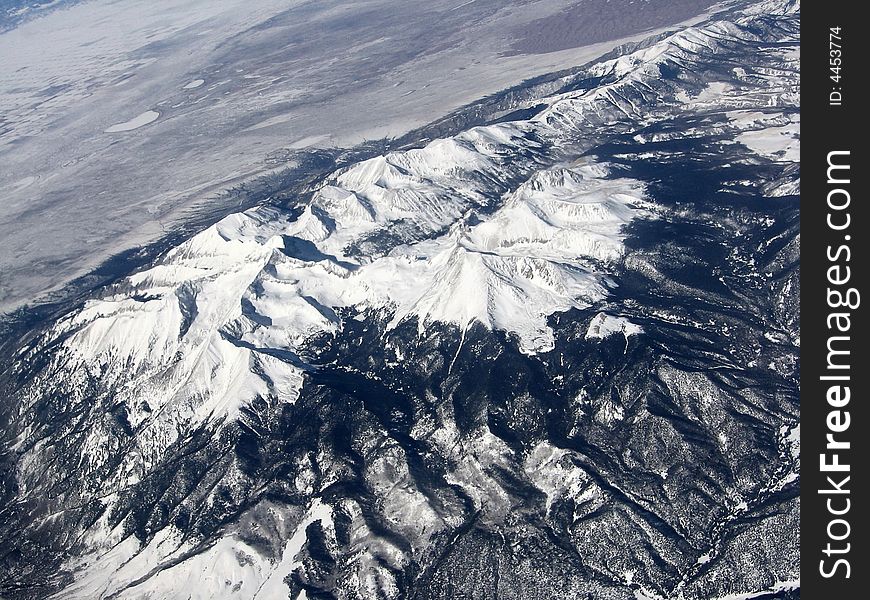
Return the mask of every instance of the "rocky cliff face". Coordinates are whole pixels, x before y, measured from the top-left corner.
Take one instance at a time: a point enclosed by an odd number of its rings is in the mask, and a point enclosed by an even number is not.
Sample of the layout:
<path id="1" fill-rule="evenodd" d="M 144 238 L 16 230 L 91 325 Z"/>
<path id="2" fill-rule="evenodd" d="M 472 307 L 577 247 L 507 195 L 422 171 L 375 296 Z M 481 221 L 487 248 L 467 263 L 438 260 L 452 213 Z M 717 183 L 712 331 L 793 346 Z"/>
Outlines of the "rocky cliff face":
<path id="1" fill-rule="evenodd" d="M 784 598 L 798 595 L 799 7 L 785 1 L 733 7 L 696 26 L 634 45 L 547 84 L 490 123 L 341 168 L 286 204 L 231 215 L 66 314 L 13 352 L 4 371 L 0 589 L 11 598 L 644 598 Z"/>

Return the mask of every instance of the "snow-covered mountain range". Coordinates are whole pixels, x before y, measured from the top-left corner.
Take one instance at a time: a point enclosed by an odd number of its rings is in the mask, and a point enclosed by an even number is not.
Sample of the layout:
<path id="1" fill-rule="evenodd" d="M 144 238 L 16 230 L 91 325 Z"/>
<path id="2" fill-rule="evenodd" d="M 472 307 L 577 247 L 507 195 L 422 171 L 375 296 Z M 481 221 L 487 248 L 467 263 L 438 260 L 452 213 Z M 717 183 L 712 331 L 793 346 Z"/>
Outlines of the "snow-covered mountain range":
<path id="1" fill-rule="evenodd" d="M 632 598 L 774 598 L 799 593 L 797 550 L 797 200 L 799 189 L 799 4 L 773 1 L 726 7 L 703 23 L 626 47 L 578 70 L 547 81 L 488 123 L 358 162 L 326 175 L 285 205 L 265 205 L 226 217 L 65 313 L 14 349 L 4 373 L 3 481 L 1 593 L 13 598 Z"/>

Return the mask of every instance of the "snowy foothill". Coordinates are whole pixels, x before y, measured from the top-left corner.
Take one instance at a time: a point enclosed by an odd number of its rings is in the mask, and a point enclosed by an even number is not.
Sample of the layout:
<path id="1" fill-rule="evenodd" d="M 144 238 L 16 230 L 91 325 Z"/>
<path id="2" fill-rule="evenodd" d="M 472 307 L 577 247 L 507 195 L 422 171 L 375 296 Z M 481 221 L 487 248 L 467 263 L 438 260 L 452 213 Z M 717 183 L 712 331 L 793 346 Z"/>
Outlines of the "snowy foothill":
<path id="1" fill-rule="evenodd" d="M 773 110 L 769 112 L 753 111 L 735 111 L 727 113 L 730 123 L 742 132 L 736 137 L 736 141 L 761 156 L 779 162 L 798 162 L 800 158 L 800 112 L 784 112 L 780 110 Z"/>

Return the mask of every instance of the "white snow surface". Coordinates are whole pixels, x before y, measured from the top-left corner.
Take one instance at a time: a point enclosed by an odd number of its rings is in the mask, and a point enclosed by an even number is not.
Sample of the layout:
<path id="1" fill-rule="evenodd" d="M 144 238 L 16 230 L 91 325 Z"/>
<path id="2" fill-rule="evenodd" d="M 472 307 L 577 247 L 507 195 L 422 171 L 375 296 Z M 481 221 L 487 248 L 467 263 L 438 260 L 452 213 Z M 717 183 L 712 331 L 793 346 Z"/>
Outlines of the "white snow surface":
<path id="1" fill-rule="evenodd" d="M 779 127 L 771 127 L 760 130 L 743 133 L 737 137 L 737 141 L 759 154 L 780 162 L 796 162 L 800 160 L 800 153 L 799 136 L 800 126 L 798 122 Z"/>
<path id="2" fill-rule="evenodd" d="M 777 112 L 771 113 L 766 113 L 755 111 L 734 111 L 728 113 L 729 121 L 743 131 L 735 138 L 738 142 L 744 145 L 757 154 L 779 162 L 800 162 L 800 113 L 786 114 Z"/>
<path id="3" fill-rule="evenodd" d="M 642 327 L 634 323 L 623 317 L 618 317 L 601 312 L 594 316 L 589 325 L 585 337 L 587 339 L 603 339 L 615 334 L 622 334 L 627 338 L 632 335 L 636 335 L 643 332 Z"/>
<path id="4" fill-rule="evenodd" d="M 109 597 L 121 600 L 135 600 L 145 598 L 175 598 L 182 594 L 186 600 L 211 600 L 216 598 L 242 600 L 270 600 L 289 597 L 290 590 L 284 579 L 298 564 L 296 558 L 307 540 L 306 528 L 317 520 L 328 527 L 332 527 L 332 508 L 316 498 L 300 521 L 288 533 L 288 538 L 284 544 L 281 560 L 274 562 L 234 534 L 226 535 L 201 552 L 195 552 L 192 543 L 179 531 L 171 527 L 160 531 L 148 544 L 141 545 L 133 535 L 120 540 L 105 551 L 99 551 L 85 556 L 78 561 L 85 575 L 53 597 L 65 600 L 90 600 Z M 141 586 L 137 581 L 144 572 L 150 574 Z M 177 556 L 191 554 L 179 562 Z"/>
<path id="5" fill-rule="evenodd" d="M 543 441 L 530 451 L 523 464 L 526 473 L 537 488 L 546 494 L 546 507 L 548 514 L 555 502 L 564 498 L 571 498 L 577 507 L 587 502 L 599 503 L 603 501 L 603 492 L 587 473 L 573 461 L 571 451 L 558 448 Z"/>

